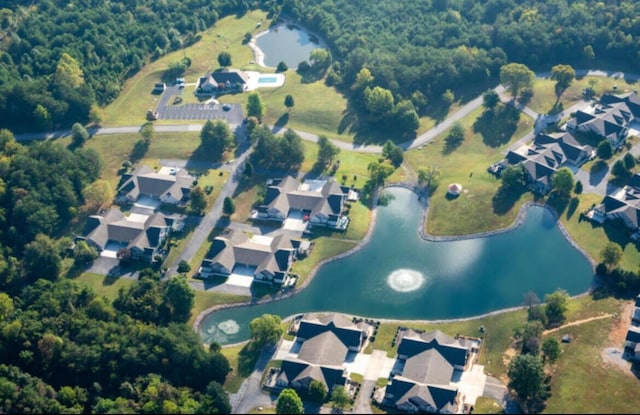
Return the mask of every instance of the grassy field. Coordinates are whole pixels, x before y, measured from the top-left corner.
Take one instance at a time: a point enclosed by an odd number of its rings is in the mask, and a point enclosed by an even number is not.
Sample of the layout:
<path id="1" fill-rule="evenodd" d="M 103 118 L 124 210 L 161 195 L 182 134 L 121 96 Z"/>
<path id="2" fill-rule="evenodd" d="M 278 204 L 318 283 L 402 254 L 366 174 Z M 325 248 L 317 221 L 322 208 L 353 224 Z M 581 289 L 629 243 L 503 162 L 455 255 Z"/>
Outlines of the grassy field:
<path id="1" fill-rule="evenodd" d="M 242 349 L 245 345 L 237 345 L 235 346 L 225 347 L 221 349 L 222 354 L 228 359 L 230 366 L 232 370 L 226 377 L 225 382 L 223 386 L 225 390 L 229 393 L 236 393 L 239 389 L 242 383 L 245 379 L 247 378 L 239 375 L 239 369 L 238 365 L 239 359 L 239 354 Z"/>
<path id="2" fill-rule="evenodd" d="M 334 238 L 323 237 L 313 241 L 315 245 L 308 257 L 302 260 L 294 262 L 292 272 L 299 275 L 298 285 L 301 285 L 307 278 L 314 267 L 322 260 L 326 258 L 332 257 L 348 250 L 356 246 L 357 244 L 353 242 Z"/>
<path id="3" fill-rule="evenodd" d="M 479 108 L 461 120 L 465 133 L 464 141 L 456 148 L 452 149 L 446 143 L 447 131 L 436 138 L 429 144 L 420 149 L 411 150 L 405 153 L 405 158 L 415 172 L 426 166 L 433 166 L 442 172 L 440 184 L 431 197 L 426 229 L 428 233 L 436 235 L 461 235 L 488 231 L 509 226 L 514 220 L 521 205 L 531 198 L 530 194 L 525 194 L 517 200 L 494 202 L 493 198 L 501 182 L 486 170 L 491 164 L 504 158 L 502 153 L 510 143 L 526 134 L 532 127 L 532 119 L 521 114 L 517 127 L 510 137 L 497 139 L 473 132 L 473 126 L 483 110 Z M 457 199 L 447 199 L 447 186 L 451 183 L 460 183 L 465 190 Z"/>
<path id="4" fill-rule="evenodd" d="M 221 293 L 216 293 L 200 291 L 195 291 L 195 299 L 194 306 L 191 313 L 191 317 L 188 323 L 189 325 L 193 325 L 197 316 L 202 312 L 214 306 L 224 304 L 229 304 L 247 301 L 249 298 L 245 296 Z"/>
<path id="5" fill-rule="evenodd" d="M 115 279 L 107 277 L 103 275 L 90 273 L 83 273 L 73 279 L 77 282 L 90 288 L 95 293 L 100 296 L 104 296 L 110 300 L 116 299 L 118 291 L 121 287 L 126 288 L 136 283 L 136 281 L 128 278 L 119 278 Z"/>

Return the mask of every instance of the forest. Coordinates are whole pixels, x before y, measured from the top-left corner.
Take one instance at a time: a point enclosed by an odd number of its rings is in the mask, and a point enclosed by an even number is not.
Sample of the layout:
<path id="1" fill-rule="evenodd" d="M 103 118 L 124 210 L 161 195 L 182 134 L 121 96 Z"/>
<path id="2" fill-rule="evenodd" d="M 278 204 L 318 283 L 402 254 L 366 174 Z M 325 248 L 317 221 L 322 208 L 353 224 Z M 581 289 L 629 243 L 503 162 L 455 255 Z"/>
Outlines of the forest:
<path id="1" fill-rule="evenodd" d="M 497 83 L 499 67 L 508 62 L 521 62 L 535 70 L 548 70 L 553 64 L 562 63 L 580 67 L 600 67 L 627 70 L 640 64 L 640 4 L 634 1 L 556 0 L 549 1 L 493 0 L 482 2 L 471 0 L 386 1 L 366 0 L 333 0 L 319 2 L 315 0 L 166 0 L 82 1 L 54 0 L 31 1 L 1 0 L 0 8 L 0 126 L 15 131 L 68 127 L 75 122 L 98 122 L 93 106 L 108 104 L 118 95 L 125 81 L 147 63 L 169 52 L 192 44 L 199 39 L 198 33 L 212 26 L 219 18 L 257 8 L 268 10 L 272 17 L 284 16 L 318 32 L 331 46 L 332 63 L 326 74 L 326 82 L 347 95 L 355 111 L 363 108 L 363 90 L 378 87 L 391 93 L 396 111 L 391 118 L 381 122 L 402 122 L 410 131 L 415 125 L 413 110 L 420 116 L 455 99 L 465 99 L 470 89 Z M 370 123 L 380 119 L 374 111 L 365 121 Z M 370 72 L 370 77 L 357 77 L 364 67 Z"/>
<path id="2" fill-rule="evenodd" d="M 0 131 L 0 413 L 228 413 L 231 407 L 222 386 L 230 365 L 215 343 L 206 351 L 199 337 L 187 323 L 196 296 L 184 277 L 162 281 L 158 272 L 152 269 L 142 270 L 138 283 L 121 289 L 113 301 L 98 295 L 74 280 L 64 269 L 63 261 L 70 259 L 76 269 L 83 270 L 84 257 L 72 249 L 71 226 L 86 216 L 89 190 L 99 176 L 103 164 L 98 154 L 81 146 L 69 148 L 50 140 L 26 145 L 19 144 L 8 130 Z"/>

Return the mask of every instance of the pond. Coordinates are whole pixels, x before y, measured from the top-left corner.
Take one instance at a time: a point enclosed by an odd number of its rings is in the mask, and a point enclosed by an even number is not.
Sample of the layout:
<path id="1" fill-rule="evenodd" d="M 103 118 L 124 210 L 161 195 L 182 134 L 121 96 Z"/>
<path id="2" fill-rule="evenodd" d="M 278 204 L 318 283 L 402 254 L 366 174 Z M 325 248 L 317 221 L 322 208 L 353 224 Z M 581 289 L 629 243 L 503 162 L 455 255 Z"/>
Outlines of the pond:
<path id="1" fill-rule="evenodd" d="M 264 53 L 264 65 L 268 67 L 276 67 L 282 60 L 291 69 L 296 70 L 300 62 L 309 60 L 310 51 L 322 47 L 315 38 L 299 28 L 291 25 L 280 24 L 273 27 L 263 34 L 256 36 L 256 45 Z"/>
<path id="2" fill-rule="evenodd" d="M 573 296 L 587 291 L 593 279 L 593 269 L 587 258 L 569 243 L 556 225 L 553 215 L 545 208 L 534 206 L 529 208 L 522 224 L 512 231 L 486 237 L 443 242 L 424 241 L 417 232 L 423 210 L 415 193 L 398 187 L 384 190 L 393 196 L 388 206 L 377 206 L 377 218 L 370 242 L 354 254 L 322 266 L 310 284 L 298 294 L 284 300 L 263 304 L 225 309 L 210 314 L 203 319 L 199 331 L 204 343 L 215 341 L 223 345 L 249 339 L 249 321 L 267 312 L 283 317 L 312 311 L 333 311 L 372 318 L 441 320 L 470 317 L 521 305 L 525 294 L 533 290 L 541 300 L 547 294 L 561 288 Z"/>

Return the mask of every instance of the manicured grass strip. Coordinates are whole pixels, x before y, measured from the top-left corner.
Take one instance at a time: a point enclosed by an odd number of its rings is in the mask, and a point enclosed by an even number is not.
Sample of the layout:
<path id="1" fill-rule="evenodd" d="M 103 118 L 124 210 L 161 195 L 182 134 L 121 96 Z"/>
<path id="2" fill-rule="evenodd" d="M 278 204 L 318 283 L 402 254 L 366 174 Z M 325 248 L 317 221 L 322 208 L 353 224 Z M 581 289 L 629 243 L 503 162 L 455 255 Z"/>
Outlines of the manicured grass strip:
<path id="1" fill-rule="evenodd" d="M 299 279 L 297 285 L 300 286 L 308 277 L 311 271 L 321 260 L 335 256 L 356 246 L 354 242 L 331 238 L 320 238 L 315 240 L 314 239 L 315 245 L 307 258 L 294 262 L 292 272 L 299 275 Z"/>
<path id="2" fill-rule="evenodd" d="M 88 287 L 99 296 L 104 296 L 110 300 L 114 300 L 117 296 L 118 291 L 121 287 L 126 288 L 136 283 L 136 280 L 125 278 L 110 278 L 103 275 L 86 272 L 72 279 L 83 285 Z"/>
<path id="3" fill-rule="evenodd" d="M 249 297 L 240 295 L 221 293 L 207 292 L 199 290 L 194 290 L 195 296 L 194 307 L 192 308 L 191 317 L 187 323 L 192 326 L 197 316 L 202 312 L 214 306 L 225 304 L 229 304 L 243 302 L 249 300 Z"/>
<path id="4" fill-rule="evenodd" d="M 221 348 L 221 353 L 226 357 L 229 362 L 230 366 L 232 370 L 228 374 L 226 378 L 223 386 L 226 391 L 230 393 L 235 393 L 239 390 L 242 383 L 246 378 L 239 375 L 238 370 L 238 366 L 239 354 L 241 350 L 244 346 L 244 344 L 239 345 L 226 347 Z"/>

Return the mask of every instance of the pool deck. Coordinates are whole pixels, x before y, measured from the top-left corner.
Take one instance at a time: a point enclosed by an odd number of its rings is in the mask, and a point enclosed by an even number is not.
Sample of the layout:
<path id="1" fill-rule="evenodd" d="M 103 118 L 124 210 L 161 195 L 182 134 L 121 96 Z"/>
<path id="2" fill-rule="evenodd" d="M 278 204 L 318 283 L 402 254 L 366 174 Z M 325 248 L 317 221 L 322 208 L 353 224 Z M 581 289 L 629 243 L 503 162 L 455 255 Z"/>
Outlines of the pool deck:
<path id="1" fill-rule="evenodd" d="M 247 83 L 247 90 L 250 91 L 254 90 L 258 88 L 271 87 L 279 87 L 284 85 L 285 79 L 285 75 L 280 73 L 274 74 L 271 73 L 265 74 L 255 71 L 244 71 L 248 78 Z M 276 82 L 263 83 L 259 83 L 259 79 L 262 77 L 276 78 Z"/>

